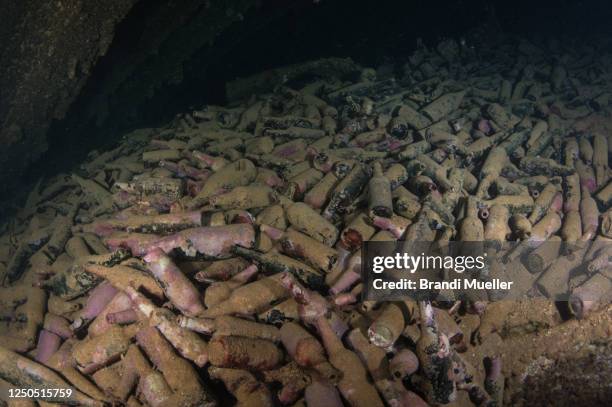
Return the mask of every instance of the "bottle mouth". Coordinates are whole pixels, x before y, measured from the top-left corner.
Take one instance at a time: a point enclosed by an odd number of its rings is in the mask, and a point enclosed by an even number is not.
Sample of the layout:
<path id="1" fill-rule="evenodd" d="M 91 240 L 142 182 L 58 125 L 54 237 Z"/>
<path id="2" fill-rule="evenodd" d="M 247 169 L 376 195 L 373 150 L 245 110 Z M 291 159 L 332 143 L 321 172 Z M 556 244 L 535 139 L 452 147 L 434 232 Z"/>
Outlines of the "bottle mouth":
<path id="1" fill-rule="evenodd" d="M 484 207 L 482 208 L 480 208 L 478 212 L 478 215 L 480 219 L 485 220 L 489 218 L 490 214 L 490 212 L 488 208 Z"/>
<path id="2" fill-rule="evenodd" d="M 585 314 L 586 310 L 588 309 L 588 305 L 589 301 L 584 301 L 580 298 L 576 296 L 571 296 L 568 305 L 572 314 L 573 314 L 578 318 L 582 318 Z"/>

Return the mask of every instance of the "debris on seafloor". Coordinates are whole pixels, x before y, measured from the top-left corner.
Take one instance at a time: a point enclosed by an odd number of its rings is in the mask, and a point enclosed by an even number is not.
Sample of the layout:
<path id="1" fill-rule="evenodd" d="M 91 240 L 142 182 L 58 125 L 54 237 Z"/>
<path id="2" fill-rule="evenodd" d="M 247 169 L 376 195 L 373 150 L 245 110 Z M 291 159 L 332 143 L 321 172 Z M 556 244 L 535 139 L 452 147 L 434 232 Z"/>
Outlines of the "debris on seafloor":
<path id="1" fill-rule="evenodd" d="M 164 127 L 138 130 L 110 152 L 92 155 L 75 173 L 56 176 L 36 184 L 17 220 L 0 239 L 0 273 L 4 282 L 0 296 L 0 378 L 4 385 L 74 389 L 70 401 L 84 405 L 214 406 L 233 399 L 240 406 L 296 405 L 321 406 L 529 405 L 528 393 L 510 386 L 536 362 L 513 357 L 503 346 L 509 340 L 517 350 L 520 338 L 552 331 L 570 317 L 552 306 L 528 305 L 530 300 L 491 302 L 494 298 L 469 298 L 457 303 L 430 301 L 361 302 L 361 246 L 364 241 L 481 241 L 487 249 L 498 250 L 509 240 L 529 250 L 524 270 L 534 297 L 568 295 L 567 309 L 577 328 L 611 310 L 612 270 L 609 241 L 612 237 L 612 184 L 609 164 L 612 136 L 601 121 L 610 121 L 610 55 L 594 48 L 537 53 L 526 41 L 509 41 L 492 50 L 481 50 L 478 59 L 451 41 L 437 50 L 458 50 L 450 53 L 420 48 L 404 67 L 404 76 L 377 78 L 374 69 L 362 69 L 350 61 L 330 59 L 273 71 L 284 80 L 266 94 L 265 74 L 231 83 L 232 107 L 212 106 L 180 115 Z M 561 242 L 587 252 L 560 253 Z M 312 80 L 292 89 L 306 73 Z"/>

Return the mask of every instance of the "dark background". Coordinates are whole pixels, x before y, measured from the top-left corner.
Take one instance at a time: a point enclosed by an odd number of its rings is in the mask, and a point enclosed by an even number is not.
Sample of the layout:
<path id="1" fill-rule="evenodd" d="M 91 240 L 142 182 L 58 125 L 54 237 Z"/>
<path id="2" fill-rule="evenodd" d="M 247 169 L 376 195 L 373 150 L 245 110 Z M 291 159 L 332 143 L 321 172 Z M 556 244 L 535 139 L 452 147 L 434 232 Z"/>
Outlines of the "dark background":
<path id="1" fill-rule="evenodd" d="M 136 7 L 118 27 L 110 52 L 100 61 L 81 94 L 65 119 L 54 123 L 49 134 L 51 148 L 44 161 L 51 165 L 65 165 L 74 161 L 95 146 L 111 143 L 121 133 L 132 128 L 162 124 L 178 113 L 209 103 L 223 103 L 225 81 L 278 66 L 329 56 L 350 57 L 362 64 L 375 67 L 384 64 L 400 64 L 414 49 L 418 37 L 429 45 L 434 45 L 444 38 L 466 36 L 475 29 L 485 29 L 491 36 L 513 34 L 524 36 L 551 36 L 570 41 L 580 39 L 586 42 L 594 36 L 607 35 L 612 15 L 612 5 L 605 1 L 545 0 L 488 1 L 484 0 L 322 0 L 316 4 L 311 1 L 297 1 L 287 8 L 288 0 L 263 0 L 245 14 L 242 21 L 234 23 L 216 37 L 213 45 L 200 48 L 183 62 L 183 78 L 177 83 L 164 83 L 148 98 L 132 105 L 129 96 L 116 95 L 108 116 L 103 120 L 86 110 L 106 83 L 109 75 L 140 42 L 147 13 L 155 1 Z M 63 160 L 64 142 L 71 143 L 70 153 L 79 156 Z"/>

